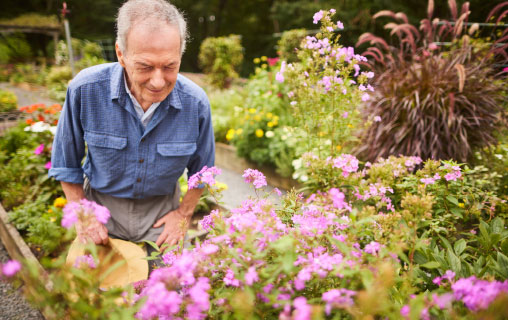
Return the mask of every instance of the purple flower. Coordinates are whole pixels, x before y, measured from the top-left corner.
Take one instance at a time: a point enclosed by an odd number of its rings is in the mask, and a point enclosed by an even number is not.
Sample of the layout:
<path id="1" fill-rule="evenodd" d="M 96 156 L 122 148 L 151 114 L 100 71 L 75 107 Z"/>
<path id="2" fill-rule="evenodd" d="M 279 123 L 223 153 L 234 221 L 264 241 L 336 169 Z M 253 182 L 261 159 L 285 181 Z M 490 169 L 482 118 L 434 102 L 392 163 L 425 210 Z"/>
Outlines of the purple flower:
<path id="1" fill-rule="evenodd" d="M 248 183 L 253 183 L 254 187 L 257 189 L 267 185 L 266 179 L 264 175 L 259 171 L 251 168 L 245 170 L 243 175 L 241 176 L 243 177 L 245 182 Z"/>
<path id="2" fill-rule="evenodd" d="M 75 202 L 68 202 L 63 209 L 63 216 L 61 222 L 61 224 L 64 228 L 69 229 L 78 221 L 78 212 L 81 208 L 79 204 Z"/>
<path id="3" fill-rule="evenodd" d="M 401 308 L 400 313 L 403 317 L 408 317 L 410 313 L 410 307 L 409 305 L 405 305 Z"/>
<path id="4" fill-rule="evenodd" d="M 425 184 L 425 186 L 434 184 L 436 179 L 435 179 L 432 177 L 426 177 L 428 178 L 424 178 L 420 179 L 421 182 Z"/>
<path id="5" fill-rule="evenodd" d="M 259 278 L 258 274 L 255 269 L 255 266 L 250 266 L 252 267 L 249 267 L 248 271 L 245 275 L 245 282 L 247 285 L 251 285 L 259 280 Z"/>
<path id="6" fill-rule="evenodd" d="M 283 74 L 285 71 L 286 65 L 286 61 L 282 61 L 280 70 L 281 71 L 277 72 L 275 79 L 279 82 L 282 83 L 284 82 L 284 78 Z"/>
<path id="7" fill-rule="evenodd" d="M 499 294 L 508 292 L 508 279 L 503 282 L 494 281 L 490 282 L 485 280 L 478 279 L 474 276 L 470 276 L 472 277 L 459 279 L 451 286 L 455 299 L 460 300 L 466 305 L 466 307 L 473 311 L 487 309 L 491 302 L 495 300 Z"/>
<path id="8" fill-rule="evenodd" d="M 310 320 L 311 318 L 311 312 L 312 308 L 311 306 L 307 304 L 307 299 L 304 297 L 298 297 L 293 300 L 293 305 L 295 308 L 295 310 L 293 314 L 293 320 Z"/>
<path id="9" fill-rule="evenodd" d="M 337 25 L 338 29 L 343 30 L 344 28 L 344 26 L 342 22 L 341 21 L 337 21 Z"/>
<path id="10" fill-rule="evenodd" d="M 381 122 L 382 118 L 379 116 L 375 116 L 374 118 L 374 122 Z M 363 100 L 363 96 L 362 99 L 363 101 L 367 101 L 365 100 Z"/>
<path id="11" fill-rule="evenodd" d="M 333 206 L 338 209 L 346 209 L 350 211 L 352 210 L 352 209 L 345 199 L 345 197 L 344 193 L 340 192 L 340 190 L 336 188 L 333 188 L 328 191 L 328 193 L 331 197 L 332 198 Z"/>
<path id="12" fill-rule="evenodd" d="M 50 161 L 45 164 L 45 168 L 48 170 L 51 169 L 52 165 L 51 161 Z"/>
<path id="13" fill-rule="evenodd" d="M 211 289 L 210 288 L 209 279 L 205 277 L 200 277 L 196 283 L 189 291 L 189 295 L 192 302 L 188 304 L 186 309 L 187 313 L 186 315 L 186 319 L 194 319 L 198 320 L 202 319 L 206 319 L 206 313 L 210 307 L 209 296 L 207 291 Z"/>
<path id="14" fill-rule="evenodd" d="M 216 209 L 214 210 L 212 210 L 209 215 L 204 216 L 202 220 L 200 221 L 202 229 L 206 231 L 210 231 L 214 226 L 213 217 L 217 215 L 218 214 L 218 210 Z"/>
<path id="15" fill-rule="evenodd" d="M 226 270 L 226 274 L 223 280 L 226 285 L 235 287 L 239 287 L 240 285 L 240 284 L 239 280 L 234 277 L 234 271 L 231 269 L 229 268 Z"/>
<path id="16" fill-rule="evenodd" d="M 212 186 L 216 184 L 215 177 L 216 175 L 220 175 L 222 170 L 214 166 L 209 168 L 205 165 L 200 171 L 191 176 L 188 180 L 188 187 L 189 189 L 193 189 L 197 188 L 202 184 L 207 184 L 208 186 Z"/>
<path id="17" fill-rule="evenodd" d="M 327 315 L 330 315 L 332 308 L 345 308 L 354 305 L 353 297 L 357 293 L 351 290 L 340 288 L 342 289 L 333 289 L 323 293 L 322 298 L 323 301 L 326 302 L 325 311 Z"/>
<path id="18" fill-rule="evenodd" d="M 323 10 L 319 10 L 321 11 L 316 12 L 313 17 L 313 23 L 316 24 L 323 18 L 324 14 Z"/>
<path id="19" fill-rule="evenodd" d="M 96 265 L 93 257 L 91 256 L 93 255 L 87 254 L 89 255 L 85 255 L 79 256 L 77 257 L 73 266 L 77 268 L 81 268 L 83 266 L 87 266 L 90 268 L 95 269 L 96 267 Z"/>
<path id="20" fill-rule="evenodd" d="M 277 188 L 275 188 L 273 189 L 275 193 L 279 196 L 283 195 L 282 194 L 282 192 Z"/>
<path id="21" fill-rule="evenodd" d="M 434 294 L 433 293 L 432 298 L 435 304 L 441 309 L 446 309 L 450 307 L 452 302 L 455 300 L 454 297 L 455 296 L 451 293 L 447 293 L 440 295 Z"/>
<path id="22" fill-rule="evenodd" d="M 370 243 L 365 246 L 364 250 L 365 252 L 373 255 L 377 255 L 378 251 L 380 250 L 381 246 L 380 244 L 374 241 L 371 241 Z"/>
<path id="23" fill-rule="evenodd" d="M 21 268 L 21 264 L 17 261 L 15 260 L 11 260 L 2 265 L 2 274 L 7 277 L 11 277 L 18 273 Z"/>
<path id="24" fill-rule="evenodd" d="M 206 244 L 208 245 L 203 245 L 201 248 L 201 252 L 206 255 L 209 255 L 214 253 L 218 251 L 219 249 L 219 247 L 217 245 L 213 244 Z"/>
<path id="25" fill-rule="evenodd" d="M 44 144 L 40 144 L 34 151 L 35 156 L 36 155 L 40 155 L 44 150 Z"/>
<path id="26" fill-rule="evenodd" d="M 183 299 L 176 291 L 168 291 L 164 283 L 162 282 L 158 282 L 146 286 L 141 295 L 148 298 L 135 317 L 142 320 L 149 320 L 163 316 L 168 317 L 179 312 Z"/>

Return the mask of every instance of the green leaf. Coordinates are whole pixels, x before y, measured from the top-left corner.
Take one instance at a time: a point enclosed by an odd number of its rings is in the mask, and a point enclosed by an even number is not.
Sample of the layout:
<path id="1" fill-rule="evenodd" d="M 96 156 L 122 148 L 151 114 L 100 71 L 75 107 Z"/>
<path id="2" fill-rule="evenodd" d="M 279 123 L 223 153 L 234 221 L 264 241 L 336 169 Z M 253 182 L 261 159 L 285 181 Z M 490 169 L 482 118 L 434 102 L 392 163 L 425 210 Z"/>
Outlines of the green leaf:
<path id="1" fill-rule="evenodd" d="M 500 270 L 503 275 L 503 276 L 508 277 L 508 257 L 503 254 L 500 252 L 498 252 L 497 257 L 497 262 Z"/>
<path id="2" fill-rule="evenodd" d="M 440 235 L 439 236 L 439 237 L 441 240 L 443 244 L 447 249 L 452 250 L 452 249 L 451 245 L 447 239 Z"/>
<path id="3" fill-rule="evenodd" d="M 504 230 L 504 222 L 501 218 L 497 217 L 491 222 L 491 226 L 490 228 L 492 233 L 494 233 L 501 234 Z"/>
<path id="4" fill-rule="evenodd" d="M 432 261 L 428 262 L 424 264 L 420 265 L 420 267 L 423 267 L 429 269 L 435 269 L 440 267 L 441 266 L 439 262 L 435 261 Z"/>
<path id="5" fill-rule="evenodd" d="M 452 270 L 453 271 L 457 274 L 459 274 L 461 270 L 461 262 L 460 260 L 454 253 L 451 249 L 448 249 L 447 254 L 448 261 Z"/>
<path id="6" fill-rule="evenodd" d="M 458 256 L 462 255 L 461 254 L 465 249 L 467 245 L 466 241 L 463 239 L 458 240 L 460 241 L 455 242 L 454 247 L 455 254 Z"/>
<path id="7" fill-rule="evenodd" d="M 446 199 L 451 203 L 457 206 L 459 205 L 459 204 L 458 200 L 453 196 L 449 195 L 445 197 L 447 198 Z"/>
<path id="8" fill-rule="evenodd" d="M 463 214 L 464 210 L 459 208 L 451 208 L 450 211 L 455 216 L 460 217 L 458 218 L 463 218 Z"/>

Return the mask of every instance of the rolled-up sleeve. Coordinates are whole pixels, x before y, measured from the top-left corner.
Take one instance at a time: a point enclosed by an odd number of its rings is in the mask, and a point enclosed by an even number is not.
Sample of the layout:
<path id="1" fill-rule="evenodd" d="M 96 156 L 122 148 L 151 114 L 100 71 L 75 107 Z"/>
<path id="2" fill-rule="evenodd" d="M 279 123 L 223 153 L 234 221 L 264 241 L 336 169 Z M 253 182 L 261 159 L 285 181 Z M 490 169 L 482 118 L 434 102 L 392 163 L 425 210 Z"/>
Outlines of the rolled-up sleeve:
<path id="1" fill-rule="evenodd" d="M 62 112 L 58 123 L 57 130 L 53 143 L 51 161 L 52 166 L 48 173 L 50 177 L 54 177 L 57 180 L 72 183 L 84 183 L 82 164 L 82 160 L 85 154 L 85 147 L 83 137 L 83 130 L 80 120 L 80 99 L 79 88 L 72 88 L 71 84 L 67 91 L 66 97 Z"/>
<path id="2" fill-rule="evenodd" d="M 199 134 L 197 142 L 197 147 L 196 151 L 192 156 L 187 167 L 188 171 L 188 177 L 190 177 L 202 169 L 205 165 L 208 167 L 214 166 L 215 156 L 215 141 L 212 123 L 210 105 L 208 99 L 200 101 L 199 116 Z"/>

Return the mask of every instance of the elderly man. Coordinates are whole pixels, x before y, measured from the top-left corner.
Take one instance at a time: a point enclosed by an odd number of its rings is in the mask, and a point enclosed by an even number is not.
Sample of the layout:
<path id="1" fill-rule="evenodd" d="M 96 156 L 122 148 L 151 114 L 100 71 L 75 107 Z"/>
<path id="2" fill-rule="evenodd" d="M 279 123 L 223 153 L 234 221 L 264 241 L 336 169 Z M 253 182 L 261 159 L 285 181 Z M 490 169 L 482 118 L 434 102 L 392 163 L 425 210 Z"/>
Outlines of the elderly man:
<path id="1" fill-rule="evenodd" d="M 186 42 L 186 23 L 180 12 L 165 0 L 129 0 L 121 7 L 118 14 L 116 51 L 119 62 L 96 66 L 83 70 L 70 83 L 52 150 L 52 166 L 48 174 L 60 180 L 68 201 L 78 201 L 84 197 L 105 206 L 111 211 L 111 220 L 104 226 L 98 223 L 85 235 L 78 226 L 78 236 L 99 244 L 106 244 L 109 236 L 136 242 L 146 240 L 154 241 L 160 246 L 164 243 L 173 245 L 183 238 L 195 207 L 202 193 L 202 189 L 189 190 L 180 202 L 178 179 L 187 167 L 189 176 L 197 172 L 204 166 L 214 166 L 214 140 L 209 103 L 205 91 L 178 73 Z M 86 151 L 86 160 L 81 164 Z"/>

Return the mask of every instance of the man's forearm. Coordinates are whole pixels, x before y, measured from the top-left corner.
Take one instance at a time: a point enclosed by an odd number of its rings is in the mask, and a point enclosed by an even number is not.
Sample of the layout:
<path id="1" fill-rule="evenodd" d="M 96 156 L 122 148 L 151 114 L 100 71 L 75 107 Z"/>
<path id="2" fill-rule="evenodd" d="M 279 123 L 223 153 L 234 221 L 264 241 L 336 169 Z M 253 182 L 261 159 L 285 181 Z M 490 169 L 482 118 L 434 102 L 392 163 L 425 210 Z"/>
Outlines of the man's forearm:
<path id="1" fill-rule="evenodd" d="M 196 206 L 199 201 L 202 194 L 204 190 L 204 188 L 200 189 L 196 188 L 197 189 L 192 189 L 188 190 L 183 199 L 180 205 L 179 210 L 184 214 L 189 217 L 192 216 L 193 213 Z"/>
<path id="2" fill-rule="evenodd" d="M 67 201 L 72 202 L 79 202 L 80 200 L 85 198 L 85 195 L 83 189 L 83 184 L 75 184 L 61 181 L 62 188 L 65 194 Z"/>

